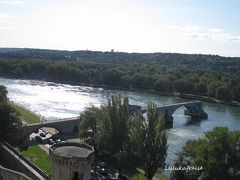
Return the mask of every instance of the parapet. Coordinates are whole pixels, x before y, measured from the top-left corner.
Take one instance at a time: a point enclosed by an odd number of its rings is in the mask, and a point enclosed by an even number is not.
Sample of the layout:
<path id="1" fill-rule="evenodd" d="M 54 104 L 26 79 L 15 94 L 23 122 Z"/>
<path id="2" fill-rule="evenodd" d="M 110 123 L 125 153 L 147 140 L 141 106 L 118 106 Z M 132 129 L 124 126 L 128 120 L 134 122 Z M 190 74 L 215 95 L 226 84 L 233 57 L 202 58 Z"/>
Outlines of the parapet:
<path id="1" fill-rule="evenodd" d="M 88 159 L 88 157 L 92 155 L 94 152 L 94 148 L 88 145 L 83 143 L 71 142 L 65 142 L 63 143 L 59 143 L 54 145 L 49 148 L 49 153 L 51 157 L 53 157 L 67 160 L 68 159 L 74 160 L 73 159 L 79 160 L 83 160 Z"/>

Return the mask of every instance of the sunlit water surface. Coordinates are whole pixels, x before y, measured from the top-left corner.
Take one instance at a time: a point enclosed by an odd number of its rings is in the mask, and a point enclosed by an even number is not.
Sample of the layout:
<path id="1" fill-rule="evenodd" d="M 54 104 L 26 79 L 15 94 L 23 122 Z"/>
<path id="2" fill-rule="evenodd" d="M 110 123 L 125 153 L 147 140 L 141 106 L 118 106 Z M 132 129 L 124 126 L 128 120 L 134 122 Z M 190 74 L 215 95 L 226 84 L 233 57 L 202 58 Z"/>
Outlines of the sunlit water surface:
<path id="1" fill-rule="evenodd" d="M 56 119 L 78 116 L 85 108 L 92 105 L 99 106 L 104 103 L 106 103 L 106 99 L 112 94 L 117 93 L 129 98 L 130 104 L 140 105 L 146 107 L 148 103 L 153 102 L 157 104 L 157 105 L 174 103 L 188 101 L 188 100 L 175 97 L 161 96 L 154 94 L 139 92 L 120 91 L 103 89 L 104 88 L 95 88 L 84 86 L 76 86 L 42 81 L 13 79 L 0 78 L 0 83 L 8 88 L 8 95 L 9 99 L 38 114 L 44 116 L 44 118 L 50 121 Z M 203 102 L 203 110 L 208 113 L 208 119 L 197 122 L 191 121 L 190 117 L 184 115 L 184 107 L 179 108 L 174 114 L 174 121 L 173 128 L 168 131 L 168 142 L 169 146 L 168 148 L 167 165 L 171 166 L 176 158 L 176 153 L 180 151 L 185 142 L 190 139 L 195 139 L 201 137 L 205 131 L 210 130 L 216 126 L 226 126 L 231 130 L 240 129 L 240 108 L 217 104 Z M 164 172 L 168 175 L 170 173 Z"/>

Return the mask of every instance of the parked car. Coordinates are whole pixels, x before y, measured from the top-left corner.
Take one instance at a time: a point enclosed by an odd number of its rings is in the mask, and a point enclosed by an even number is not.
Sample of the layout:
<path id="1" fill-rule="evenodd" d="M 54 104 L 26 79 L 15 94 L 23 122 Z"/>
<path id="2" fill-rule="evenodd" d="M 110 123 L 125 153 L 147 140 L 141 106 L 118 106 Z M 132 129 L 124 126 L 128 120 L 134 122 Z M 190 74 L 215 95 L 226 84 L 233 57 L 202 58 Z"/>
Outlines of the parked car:
<path id="1" fill-rule="evenodd" d="M 39 129 L 37 129 L 33 132 L 37 134 L 39 131 Z"/>
<path id="2" fill-rule="evenodd" d="M 56 138 L 55 143 L 60 143 L 61 141 L 61 139 L 57 139 Z"/>
<path id="3" fill-rule="evenodd" d="M 40 135 L 42 137 L 46 137 L 46 134 L 43 132 L 41 132 Z"/>
<path id="4" fill-rule="evenodd" d="M 53 145 L 55 142 L 54 143 L 53 139 L 48 139 L 48 143 L 49 145 Z"/>
<path id="5" fill-rule="evenodd" d="M 107 166 L 107 164 L 106 163 L 102 161 L 98 161 L 97 164 L 99 166 L 102 168 L 106 168 Z"/>
<path id="6" fill-rule="evenodd" d="M 100 173 L 105 176 L 108 174 L 108 170 L 105 168 L 100 168 L 99 170 L 99 174 Z"/>
<path id="7" fill-rule="evenodd" d="M 121 180 L 128 180 L 128 177 L 124 175 L 120 175 L 117 177 Z"/>

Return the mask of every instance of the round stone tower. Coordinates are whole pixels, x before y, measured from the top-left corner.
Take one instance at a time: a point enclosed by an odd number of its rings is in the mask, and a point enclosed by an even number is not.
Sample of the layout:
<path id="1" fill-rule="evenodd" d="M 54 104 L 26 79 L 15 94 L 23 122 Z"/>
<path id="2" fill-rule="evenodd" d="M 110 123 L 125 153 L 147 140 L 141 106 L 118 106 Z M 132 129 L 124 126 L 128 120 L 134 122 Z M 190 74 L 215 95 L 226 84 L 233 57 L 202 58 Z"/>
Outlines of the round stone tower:
<path id="1" fill-rule="evenodd" d="M 62 143 L 56 144 L 50 147 L 49 152 L 52 162 L 53 168 L 51 176 L 51 180 L 89 180 L 90 176 L 91 164 L 94 158 L 94 151 L 92 147 L 86 144 L 81 143 L 67 142 L 66 143 Z"/>

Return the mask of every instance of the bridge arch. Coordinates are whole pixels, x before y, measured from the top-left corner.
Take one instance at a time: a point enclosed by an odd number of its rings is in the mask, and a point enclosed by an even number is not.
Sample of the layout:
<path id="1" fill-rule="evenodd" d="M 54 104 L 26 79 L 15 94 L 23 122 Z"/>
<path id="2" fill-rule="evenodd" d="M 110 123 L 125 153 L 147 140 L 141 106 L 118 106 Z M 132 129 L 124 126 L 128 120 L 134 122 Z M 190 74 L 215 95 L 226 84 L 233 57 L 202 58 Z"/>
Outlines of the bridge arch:
<path id="1" fill-rule="evenodd" d="M 199 118 L 206 118 L 208 117 L 207 113 L 204 112 L 202 108 L 202 102 L 200 101 L 193 101 L 191 102 L 186 102 L 173 104 L 167 105 L 162 105 L 158 107 L 157 108 L 157 113 L 160 117 L 160 115 L 164 117 L 166 126 L 168 127 L 172 127 L 173 125 L 173 113 L 178 109 L 181 107 L 185 107 L 186 109 L 184 112 L 184 114 L 192 117 Z M 142 112 L 146 112 L 146 109 L 143 109 Z"/>

